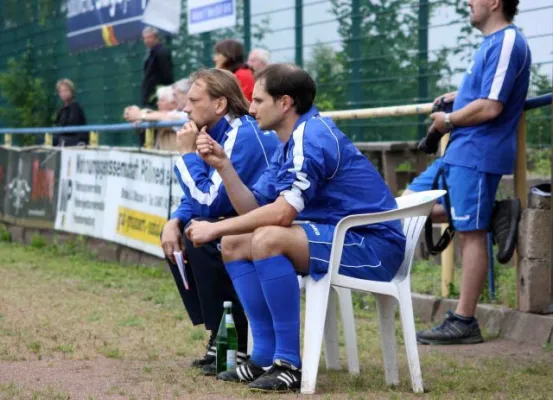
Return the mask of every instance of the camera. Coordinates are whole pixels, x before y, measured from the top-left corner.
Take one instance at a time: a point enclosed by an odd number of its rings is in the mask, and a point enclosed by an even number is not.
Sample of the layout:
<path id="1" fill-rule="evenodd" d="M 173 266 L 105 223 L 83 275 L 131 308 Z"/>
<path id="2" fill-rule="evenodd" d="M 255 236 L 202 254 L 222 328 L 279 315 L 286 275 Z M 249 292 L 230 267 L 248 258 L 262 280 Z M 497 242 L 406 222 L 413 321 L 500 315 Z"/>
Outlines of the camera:
<path id="1" fill-rule="evenodd" d="M 419 143 L 418 148 L 424 152 L 428 154 L 435 154 L 438 150 L 440 141 L 444 134 L 437 131 L 433 131 L 428 133 Z M 434 104 L 432 108 L 432 113 L 436 112 L 440 112 L 451 113 L 453 106 L 453 102 L 445 102 L 442 96 L 438 104 Z"/>

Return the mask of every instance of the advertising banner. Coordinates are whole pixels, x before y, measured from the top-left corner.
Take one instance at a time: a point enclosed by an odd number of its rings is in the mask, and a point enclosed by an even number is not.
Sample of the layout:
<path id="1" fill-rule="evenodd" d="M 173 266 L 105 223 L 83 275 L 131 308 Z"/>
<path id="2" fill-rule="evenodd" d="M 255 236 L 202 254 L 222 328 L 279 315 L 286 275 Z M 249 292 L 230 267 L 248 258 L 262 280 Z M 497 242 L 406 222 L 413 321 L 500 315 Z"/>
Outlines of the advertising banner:
<path id="1" fill-rule="evenodd" d="M 171 165 L 171 157 L 119 151 L 115 150 L 78 150 L 64 149 L 62 153 L 61 184 L 58 213 L 56 221 L 56 229 L 92 236 L 126 245 L 144 252 L 162 257 L 159 236 L 169 214 L 169 194 L 172 176 Z"/>
<path id="2" fill-rule="evenodd" d="M 144 11 L 147 5 L 147 0 L 67 0 L 67 37 L 70 51 L 77 51 L 91 48 L 115 46 L 122 42 L 139 38 L 144 27 L 142 20 Z"/>
<path id="3" fill-rule="evenodd" d="M 3 214 L 3 219 L 9 222 L 24 226 L 43 228 L 52 228 L 56 217 L 58 185 L 60 164 L 60 151 L 55 149 L 39 149 L 20 151 L 2 149 L 0 156 L 0 187 L 0 196 L 2 203 L 0 210 Z"/>
<path id="4" fill-rule="evenodd" d="M 187 0 L 188 34 L 195 34 L 212 31 L 217 29 L 226 28 L 233 28 L 236 24 L 236 0 Z"/>

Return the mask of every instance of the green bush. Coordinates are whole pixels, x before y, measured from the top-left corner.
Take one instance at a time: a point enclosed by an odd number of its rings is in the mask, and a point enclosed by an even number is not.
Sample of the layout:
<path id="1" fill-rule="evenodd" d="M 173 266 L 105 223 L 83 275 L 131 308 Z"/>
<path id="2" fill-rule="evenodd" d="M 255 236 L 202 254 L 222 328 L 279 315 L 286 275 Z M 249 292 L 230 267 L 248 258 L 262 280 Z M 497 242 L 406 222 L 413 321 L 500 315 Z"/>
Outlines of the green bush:
<path id="1" fill-rule="evenodd" d="M 6 226 L 2 224 L 0 224 L 0 242 L 10 242 L 11 240 L 11 234 L 8 230 Z"/>
<path id="2" fill-rule="evenodd" d="M 27 127 L 46 126 L 52 124 L 52 114 L 53 108 L 50 103 L 50 99 L 44 87 L 44 83 L 42 79 L 34 77 L 32 73 L 33 62 L 29 48 L 17 59 L 12 57 L 8 61 L 6 70 L 0 73 L 0 93 L 6 105 L 0 107 L 0 118 L 7 126 L 14 127 Z M 23 145 L 31 145 L 36 143 L 36 135 L 23 135 Z"/>
<path id="3" fill-rule="evenodd" d="M 37 249 L 41 249 L 45 247 L 46 247 L 47 244 L 45 239 L 44 236 L 38 233 L 34 233 L 31 239 L 31 241 L 30 246 Z"/>

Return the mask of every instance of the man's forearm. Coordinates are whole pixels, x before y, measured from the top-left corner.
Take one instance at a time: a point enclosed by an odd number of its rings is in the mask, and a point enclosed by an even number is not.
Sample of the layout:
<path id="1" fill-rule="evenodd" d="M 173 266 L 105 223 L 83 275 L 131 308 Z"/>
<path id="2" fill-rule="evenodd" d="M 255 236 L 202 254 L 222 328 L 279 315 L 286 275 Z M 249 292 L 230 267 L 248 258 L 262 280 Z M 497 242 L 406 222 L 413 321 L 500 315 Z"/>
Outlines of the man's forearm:
<path id="1" fill-rule="evenodd" d="M 464 107 L 450 114 L 450 121 L 455 126 L 472 126 L 481 124 L 494 119 L 501 113 L 503 106 L 501 103 L 493 100 L 483 99 L 477 99 Z"/>
<path id="2" fill-rule="evenodd" d="M 224 167 L 218 170 L 220 175 L 223 180 L 228 196 L 234 208 L 239 215 L 245 214 L 259 207 L 259 205 L 253 194 L 250 190 L 242 181 L 233 166 L 229 161 Z"/>
<path id="3" fill-rule="evenodd" d="M 218 237 L 248 233 L 252 232 L 256 229 L 263 226 L 290 226 L 297 215 L 296 211 L 291 211 L 291 207 L 285 204 L 286 200 L 281 197 L 275 202 L 265 206 L 256 209 L 246 214 L 233 218 L 231 218 L 215 223 L 216 231 Z"/>

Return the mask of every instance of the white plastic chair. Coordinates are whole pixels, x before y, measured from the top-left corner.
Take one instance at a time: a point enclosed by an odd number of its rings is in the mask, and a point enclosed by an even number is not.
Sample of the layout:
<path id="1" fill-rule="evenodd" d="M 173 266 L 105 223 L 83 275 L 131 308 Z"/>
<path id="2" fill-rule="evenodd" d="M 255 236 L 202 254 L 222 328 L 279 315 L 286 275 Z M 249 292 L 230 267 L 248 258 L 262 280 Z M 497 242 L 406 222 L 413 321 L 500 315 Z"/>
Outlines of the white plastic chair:
<path id="1" fill-rule="evenodd" d="M 436 200 L 446 193 L 442 190 L 436 190 L 416 193 L 408 196 L 397 198 L 398 209 L 379 213 L 349 216 L 342 219 L 337 226 L 334 235 L 328 274 L 318 281 L 308 277 L 304 278 L 306 290 L 306 301 L 301 394 L 311 394 L 315 392 L 323 335 L 325 339 L 325 354 L 328 368 L 340 368 L 336 313 L 336 298 L 330 290 L 331 286 L 338 295 L 344 327 L 345 339 L 350 373 L 359 373 L 359 366 L 351 290 L 375 293 L 377 301 L 386 383 L 390 385 L 399 385 L 399 378 L 396 351 L 394 312 L 395 302 L 399 302 L 404 338 L 412 384 L 413 391 L 417 393 L 423 392 L 423 386 L 417 345 L 410 286 L 410 274 L 415 248 L 421 232 Z M 404 260 L 397 274 L 391 282 L 381 282 L 365 280 L 339 275 L 339 264 L 341 259 L 345 235 L 348 229 L 358 226 L 378 223 L 399 219 L 403 220 L 403 229 L 407 240 Z"/>

